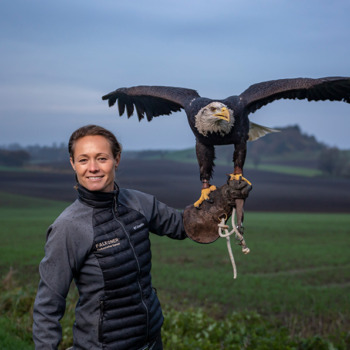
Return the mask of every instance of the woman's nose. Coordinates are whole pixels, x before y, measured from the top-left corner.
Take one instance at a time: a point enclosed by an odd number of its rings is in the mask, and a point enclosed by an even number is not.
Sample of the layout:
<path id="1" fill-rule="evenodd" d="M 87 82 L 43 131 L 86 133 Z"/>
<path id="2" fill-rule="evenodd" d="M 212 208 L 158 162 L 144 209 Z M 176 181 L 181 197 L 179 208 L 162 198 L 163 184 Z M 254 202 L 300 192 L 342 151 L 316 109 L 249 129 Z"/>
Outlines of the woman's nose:
<path id="1" fill-rule="evenodd" d="M 89 170 L 91 172 L 97 172 L 99 169 L 98 164 L 95 160 L 91 160 L 89 163 L 88 171 Z"/>

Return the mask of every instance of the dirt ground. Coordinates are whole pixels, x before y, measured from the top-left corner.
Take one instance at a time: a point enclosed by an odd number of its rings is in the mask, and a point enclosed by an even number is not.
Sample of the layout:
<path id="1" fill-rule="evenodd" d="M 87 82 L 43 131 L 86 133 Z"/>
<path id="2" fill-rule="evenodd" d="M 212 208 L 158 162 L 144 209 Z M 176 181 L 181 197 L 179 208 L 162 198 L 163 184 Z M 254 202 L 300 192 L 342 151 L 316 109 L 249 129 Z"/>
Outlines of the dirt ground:
<path id="1" fill-rule="evenodd" d="M 245 209 L 252 211 L 300 212 L 329 212 L 350 213 L 350 180 L 344 179 L 310 178 L 251 170 L 247 170 L 245 176 L 253 183 L 253 189 L 246 203 Z M 201 184 L 199 180 L 199 172 L 197 164 L 185 164 L 162 160 L 150 161 L 124 159 L 117 172 L 117 180 L 120 187 L 132 188 L 155 195 L 160 200 L 175 208 L 183 208 L 197 200 L 200 193 Z M 75 182 L 73 173 L 49 172 L 9 172 L 1 171 L 0 176 L 0 191 L 45 198 L 69 201 L 76 199 L 76 192 L 73 187 Z M 218 186 L 224 185 L 227 178 L 226 174 L 231 171 L 231 167 L 217 166 L 215 170 L 215 175 L 212 183 Z"/>

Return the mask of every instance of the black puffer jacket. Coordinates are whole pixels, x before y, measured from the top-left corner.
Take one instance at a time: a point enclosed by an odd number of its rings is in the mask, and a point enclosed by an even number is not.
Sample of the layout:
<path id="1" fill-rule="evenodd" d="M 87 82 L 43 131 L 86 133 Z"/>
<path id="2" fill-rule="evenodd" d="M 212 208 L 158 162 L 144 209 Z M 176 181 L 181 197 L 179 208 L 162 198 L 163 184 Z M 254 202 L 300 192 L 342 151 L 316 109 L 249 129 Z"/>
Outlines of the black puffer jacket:
<path id="1" fill-rule="evenodd" d="M 115 349 L 126 350 L 139 349 L 153 341 L 159 333 L 163 320 L 160 304 L 151 284 L 151 257 L 149 231 L 181 240 L 186 237 L 183 226 L 181 213 L 168 207 L 151 196 L 137 191 L 123 189 L 111 193 L 91 192 L 79 186 L 79 198 L 60 215 L 48 230 L 45 256 L 40 265 L 40 273 L 41 279 L 34 307 L 34 318 L 33 333 L 36 349 L 57 349 L 61 336 L 61 328 L 59 322 L 65 311 L 65 300 L 73 277 L 80 295 L 76 310 L 76 320 L 73 331 L 74 349 Z"/>

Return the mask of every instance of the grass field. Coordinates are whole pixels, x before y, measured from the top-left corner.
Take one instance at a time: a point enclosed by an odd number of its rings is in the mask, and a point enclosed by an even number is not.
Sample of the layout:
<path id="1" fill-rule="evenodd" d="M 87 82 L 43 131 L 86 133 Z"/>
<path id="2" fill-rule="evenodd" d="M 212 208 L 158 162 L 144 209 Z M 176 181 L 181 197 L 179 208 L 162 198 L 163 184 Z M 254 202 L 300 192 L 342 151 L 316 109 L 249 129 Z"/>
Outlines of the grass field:
<path id="1" fill-rule="evenodd" d="M 333 349 L 346 349 L 350 342 L 350 256 L 348 252 L 350 244 L 350 214 L 328 214 L 268 213 L 248 212 L 245 217 L 246 241 L 251 250 L 250 255 L 243 255 L 238 246 L 232 246 L 238 270 L 238 278 L 234 280 L 225 240 L 221 239 L 210 245 L 201 245 L 190 240 L 175 241 L 162 237 L 152 236 L 153 267 L 152 271 L 153 283 L 167 314 L 172 315 L 171 321 L 176 318 L 172 313 L 180 311 L 187 330 L 199 322 L 198 328 L 215 329 L 219 324 L 238 325 L 242 328 L 234 332 L 248 332 L 256 334 L 262 345 L 263 334 L 255 329 L 275 328 L 278 332 L 268 336 L 270 340 L 280 334 L 278 328 L 289 336 L 317 339 L 317 334 L 335 343 Z M 31 307 L 39 277 L 37 271 L 38 264 L 43 256 L 46 228 L 68 203 L 0 193 L 0 220 L 1 224 L 0 271 L 2 283 L 0 287 L 0 349 L 33 349 L 30 338 L 31 318 Z M 69 346 L 71 325 L 76 294 L 72 292 L 68 306 L 68 313 L 63 322 L 64 344 Z M 167 349 L 196 349 L 192 347 L 170 345 L 176 338 L 176 334 L 165 344 Z M 272 347 L 243 346 L 236 349 L 272 349 Z M 302 349 L 332 349 L 327 341 L 327 347 L 305 347 Z M 248 315 L 244 320 L 236 318 L 240 315 Z M 254 323 L 254 332 L 247 326 Z M 208 316 L 210 325 L 204 326 Z M 165 323 L 165 335 L 169 325 Z M 266 321 L 258 323 L 259 317 Z M 204 345 L 197 349 L 207 349 Z"/>

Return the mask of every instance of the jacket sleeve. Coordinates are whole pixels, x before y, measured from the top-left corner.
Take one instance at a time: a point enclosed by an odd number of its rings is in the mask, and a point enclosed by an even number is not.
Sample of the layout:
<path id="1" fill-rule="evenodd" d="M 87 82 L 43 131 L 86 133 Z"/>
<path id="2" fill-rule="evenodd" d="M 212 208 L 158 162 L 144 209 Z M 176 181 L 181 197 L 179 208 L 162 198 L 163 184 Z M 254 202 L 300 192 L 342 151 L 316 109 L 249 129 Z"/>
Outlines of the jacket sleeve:
<path id="1" fill-rule="evenodd" d="M 125 205 L 141 212 L 146 218 L 149 224 L 149 228 L 151 232 L 161 236 L 165 235 L 171 238 L 181 240 L 187 238 L 183 222 L 183 213 L 180 211 L 170 207 L 156 199 L 153 195 L 147 194 L 136 190 L 122 189 L 120 195 L 120 199 Z"/>
<path id="2" fill-rule="evenodd" d="M 45 247 L 45 256 L 39 265 L 40 279 L 38 290 L 34 305 L 33 316 L 33 338 L 36 350 L 46 350 L 57 349 L 62 337 L 62 333 L 60 321 L 64 314 L 66 305 L 66 297 L 68 293 L 73 276 L 70 260 L 68 235 L 63 232 L 56 227 L 50 226 L 47 235 L 47 241 Z"/>
<path id="3" fill-rule="evenodd" d="M 174 239 L 179 239 L 179 240 L 187 238 L 183 222 L 183 215 L 180 211 L 170 207 L 163 203 L 159 201 L 153 196 L 153 204 L 150 217 L 149 223 L 150 231 L 158 235 L 166 235 Z"/>

